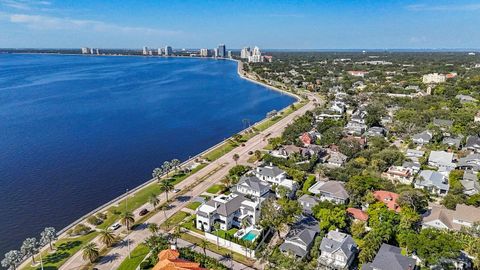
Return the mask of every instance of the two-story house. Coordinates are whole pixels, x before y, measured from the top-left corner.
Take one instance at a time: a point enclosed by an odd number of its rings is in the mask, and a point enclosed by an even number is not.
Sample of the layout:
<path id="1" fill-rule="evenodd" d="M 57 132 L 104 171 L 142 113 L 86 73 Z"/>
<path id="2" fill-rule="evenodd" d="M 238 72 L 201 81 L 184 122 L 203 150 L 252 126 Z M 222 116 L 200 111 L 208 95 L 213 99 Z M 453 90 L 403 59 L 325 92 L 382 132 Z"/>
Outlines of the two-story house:
<path id="1" fill-rule="evenodd" d="M 287 175 L 286 172 L 275 166 L 271 165 L 267 165 L 265 166 L 260 166 L 256 168 L 253 172 L 257 178 L 263 181 L 269 182 L 269 183 L 284 187 L 291 191 L 290 194 L 294 194 L 298 187 L 298 184 L 294 181 L 290 179 L 287 179 Z"/>
<path id="2" fill-rule="evenodd" d="M 446 229 L 451 230 L 460 231 L 462 227 L 471 227 L 476 222 L 480 222 L 480 208 L 464 205 L 466 204 L 458 204 L 455 210 L 448 209 L 443 206 L 435 204 L 431 204 L 428 211 L 423 215 L 422 222 L 422 228 L 429 228 Z"/>
<path id="3" fill-rule="evenodd" d="M 283 252 L 291 254 L 298 258 L 302 258 L 307 257 L 312 246 L 314 241 L 315 237 L 320 231 L 318 223 L 313 217 L 307 216 L 299 221 L 293 225 L 291 229 L 287 235 L 284 242 L 280 245 L 279 249 Z"/>
<path id="4" fill-rule="evenodd" d="M 246 174 L 241 177 L 239 181 L 232 189 L 232 191 L 245 195 L 250 196 L 257 198 L 263 198 L 267 196 L 270 192 L 271 185 L 268 182 L 262 181 L 255 176 Z"/>
<path id="5" fill-rule="evenodd" d="M 405 256 L 401 254 L 401 248 L 390 245 L 383 243 L 381 246 L 374 259 L 371 263 L 366 263 L 362 266 L 361 270 L 416 270 L 416 260 L 413 258 Z"/>
<path id="6" fill-rule="evenodd" d="M 349 195 L 344 186 L 344 182 L 336 181 L 319 181 L 309 188 L 308 191 L 318 196 L 321 201 L 330 201 L 339 204 L 346 204 L 349 198 Z"/>
<path id="7" fill-rule="evenodd" d="M 353 239 L 350 235 L 337 231 L 330 231 L 322 240 L 320 247 L 321 254 L 318 259 L 319 264 L 336 269 L 347 269 L 352 263 L 356 256 L 358 249 Z"/>

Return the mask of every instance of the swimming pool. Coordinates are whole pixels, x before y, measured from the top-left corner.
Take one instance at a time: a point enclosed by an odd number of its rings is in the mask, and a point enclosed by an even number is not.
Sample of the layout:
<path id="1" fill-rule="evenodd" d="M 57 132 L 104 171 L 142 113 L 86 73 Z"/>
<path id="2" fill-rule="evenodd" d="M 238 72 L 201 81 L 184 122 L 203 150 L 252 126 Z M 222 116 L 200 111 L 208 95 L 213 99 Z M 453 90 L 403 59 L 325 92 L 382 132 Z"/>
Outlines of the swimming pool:
<path id="1" fill-rule="evenodd" d="M 253 231 L 249 231 L 247 234 L 242 237 L 243 240 L 250 241 L 252 242 L 257 236 L 257 234 Z"/>

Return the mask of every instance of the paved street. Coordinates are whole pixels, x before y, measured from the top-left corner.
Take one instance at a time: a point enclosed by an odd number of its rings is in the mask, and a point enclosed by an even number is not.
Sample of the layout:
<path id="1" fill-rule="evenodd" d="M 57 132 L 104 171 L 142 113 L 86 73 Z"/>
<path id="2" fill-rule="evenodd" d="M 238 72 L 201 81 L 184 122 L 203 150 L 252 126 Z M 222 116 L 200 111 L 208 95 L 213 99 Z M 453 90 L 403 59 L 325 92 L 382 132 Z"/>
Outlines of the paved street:
<path id="1" fill-rule="evenodd" d="M 309 98 L 314 99 L 303 107 L 287 116 L 266 130 L 247 141 L 243 147 L 239 146 L 220 158 L 216 161 L 211 163 L 196 173 L 190 176 L 180 183 L 176 185 L 176 188 L 183 189 L 207 175 L 208 179 L 196 186 L 186 194 L 179 197 L 171 203 L 171 207 L 167 212 L 168 217 L 179 211 L 192 201 L 192 199 L 200 195 L 213 184 L 217 183 L 227 175 L 229 170 L 236 165 L 233 159 L 233 155 L 237 154 L 240 156 L 239 163 L 246 163 L 249 157 L 248 152 L 262 149 L 268 144 L 268 140 L 263 138 L 268 134 L 268 138 L 280 136 L 286 125 L 291 122 L 296 117 L 303 114 L 308 110 L 314 109 L 314 102 L 318 100 L 312 96 Z M 110 270 L 117 269 L 120 264 L 128 255 L 129 251 L 145 240 L 150 234 L 147 227 L 149 223 L 154 223 L 161 224 L 166 220 L 162 211 L 153 216 L 145 223 L 139 225 L 119 244 L 110 249 L 107 255 L 102 258 L 95 266 L 100 270 Z M 78 269 L 88 263 L 82 259 L 81 251 L 73 256 L 60 268 L 65 270 Z M 165 196 L 161 196 L 161 203 L 165 202 Z M 208 176 L 214 170 L 218 170 L 213 174 Z M 101 246 L 98 242 L 98 239 L 94 239 L 95 242 Z M 222 163 L 225 166 L 221 167 Z"/>

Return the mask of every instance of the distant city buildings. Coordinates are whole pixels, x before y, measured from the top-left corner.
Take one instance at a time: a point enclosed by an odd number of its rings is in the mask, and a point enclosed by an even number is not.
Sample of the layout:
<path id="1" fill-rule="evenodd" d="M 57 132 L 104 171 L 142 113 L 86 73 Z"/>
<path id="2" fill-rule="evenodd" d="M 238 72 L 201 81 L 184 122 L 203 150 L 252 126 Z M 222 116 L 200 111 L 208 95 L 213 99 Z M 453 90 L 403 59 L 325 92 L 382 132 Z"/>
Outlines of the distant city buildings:
<path id="1" fill-rule="evenodd" d="M 227 55 L 226 51 L 226 47 L 225 44 L 220 44 L 218 47 L 218 53 L 216 57 L 225 58 Z"/>
<path id="2" fill-rule="evenodd" d="M 242 59 L 246 59 L 249 61 L 247 62 L 255 63 L 264 62 L 265 60 L 265 56 L 262 56 L 262 54 L 260 48 L 257 46 L 256 45 L 252 51 L 250 47 L 243 47 L 240 53 L 240 58 Z M 267 61 L 271 62 L 271 57 L 268 57 Z"/>
<path id="3" fill-rule="evenodd" d="M 144 46 L 142 52 L 143 55 L 147 55 L 148 53 L 148 47 Z"/>
<path id="4" fill-rule="evenodd" d="M 248 58 L 251 54 L 251 52 L 250 47 L 245 47 L 241 50 L 240 57 L 242 59 L 248 59 Z"/>
<path id="5" fill-rule="evenodd" d="M 89 48 L 85 47 L 81 48 L 82 55 L 83 54 L 88 54 L 89 52 Z"/>
<path id="6" fill-rule="evenodd" d="M 210 53 L 209 49 L 203 48 L 204 49 L 200 49 L 200 56 L 203 57 L 207 57 L 211 56 Z"/>
<path id="7" fill-rule="evenodd" d="M 172 47 L 167 45 L 166 47 L 165 45 L 165 56 L 169 56 L 173 55 L 173 51 Z"/>

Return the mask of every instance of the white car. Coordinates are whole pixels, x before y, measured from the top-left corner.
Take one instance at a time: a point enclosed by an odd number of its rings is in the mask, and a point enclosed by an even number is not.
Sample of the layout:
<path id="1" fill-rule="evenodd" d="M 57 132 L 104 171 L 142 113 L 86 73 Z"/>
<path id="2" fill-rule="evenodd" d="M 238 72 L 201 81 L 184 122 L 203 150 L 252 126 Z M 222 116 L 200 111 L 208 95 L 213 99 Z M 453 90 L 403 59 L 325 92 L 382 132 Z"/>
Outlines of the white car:
<path id="1" fill-rule="evenodd" d="M 181 189 L 175 189 L 174 188 L 173 193 L 177 193 L 181 191 Z"/>
<path id="2" fill-rule="evenodd" d="M 121 226 L 121 224 L 117 222 L 118 223 L 115 223 L 112 225 L 110 227 L 111 230 L 116 230 L 120 228 Z"/>

